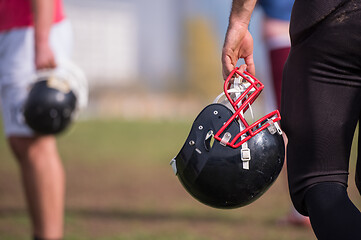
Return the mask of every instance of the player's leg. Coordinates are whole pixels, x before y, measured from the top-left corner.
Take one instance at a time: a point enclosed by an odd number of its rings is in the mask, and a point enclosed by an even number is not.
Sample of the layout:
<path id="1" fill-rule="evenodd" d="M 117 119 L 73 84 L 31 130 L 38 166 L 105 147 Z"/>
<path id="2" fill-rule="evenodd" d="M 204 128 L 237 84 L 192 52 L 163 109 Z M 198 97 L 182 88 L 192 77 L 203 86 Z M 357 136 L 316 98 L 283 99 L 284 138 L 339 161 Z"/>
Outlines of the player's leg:
<path id="1" fill-rule="evenodd" d="M 291 197 L 296 209 L 305 215 L 309 215 L 311 223 L 316 235 L 320 239 L 332 239 L 323 236 L 339 236 L 340 230 L 348 229 L 353 237 L 360 233 L 361 215 L 348 198 L 346 190 L 348 173 L 348 161 L 354 132 L 358 117 L 349 116 L 355 111 L 359 111 L 361 99 L 359 91 L 347 86 L 341 87 L 330 83 L 331 88 L 325 88 L 324 83 L 309 84 L 306 76 L 296 70 L 292 73 L 300 73 L 299 77 L 293 74 L 292 81 L 284 81 L 285 91 L 291 90 L 285 93 L 282 113 L 283 119 L 282 126 L 289 139 L 287 150 L 287 165 Z M 343 219 L 349 217 L 354 220 L 351 223 Z M 287 85 L 293 85 L 293 90 Z M 347 239 L 343 237 L 333 239 Z"/>
<path id="2" fill-rule="evenodd" d="M 303 88 L 296 84 L 292 84 L 299 90 L 295 89 L 286 94 L 294 95 L 286 98 L 290 101 L 284 104 L 283 117 L 284 121 L 282 125 L 288 136 L 289 140 L 287 152 L 287 163 L 291 197 L 297 209 L 302 213 L 309 216 L 316 236 L 320 239 L 359 239 L 354 236 L 361 237 L 359 227 L 361 223 L 361 214 L 354 206 L 348 197 L 346 192 L 348 171 L 348 160 L 357 119 L 352 117 L 353 112 L 348 110 L 359 111 L 361 98 L 359 91 L 347 86 L 339 87 L 333 83 L 329 89 L 318 85 L 326 83 L 307 84 L 307 77 L 299 79 L 307 87 Z M 345 238 L 343 230 L 347 230 L 352 238 Z M 340 98 L 346 93 L 347 98 Z M 344 221 L 349 217 L 352 221 Z M 322 91 L 317 94 L 317 88 Z M 314 100 L 309 100 L 312 94 Z M 297 76 L 293 75 L 295 80 Z"/>
<path id="3" fill-rule="evenodd" d="M 28 207 L 32 221 L 34 235 L 42 239 L 61 239 L 63 235 L 64 178 L 64 173 L 61 161 L 57 151 L 56 142 L 55 138 L 52 136 L 26 137 L 10 136 L 8 138 L 11 148 L 19 163 L 22 180 Z"/>
<path id="4" fill-rule="evenodd" d="M 346 186 L 337 182 L 325 182 L 316 184 L 307 190 L 305 197 L 305 204 L 307 207 L 308 213 L 310 217 L 313 228 L 318 239 L 337 240 L 341 239 L 348 240 L 360 239 L 361 233 L 360 222 L 361 224 L 361 215 L 359 211 L 351 201 L 348 196 Z"/>
<path id="5" fill-rule="evenodd" d="M 21 109 L 27 94 L 27 84 L 21 84 L 19 85 L 7 83 L 2 85 L 1 91 L 1 95 L 5 133 L 10 146 L 19 164 L 24 191 L 32 224 L 33 234 L 38 237 L 44 239 L 61 239 L 63 235 L 64 188 L 64 173 L 61 161 L 57 151 L 56 142 L 54 136 L 37 136 L 28 128 L 24 122 Z"/>
<path id="6" fill-rule="evenodd" d="M 298 33 L 297 36 L 307 36 L 303 38 L 298 38 L 294 35 L 293 44 L 289 57 L 285 67 L 282 94 L 282 126 L 287 134 L 289 140 L 287 152 L 288 156 L 288 172 L 291 197 L 297 210 L 305 215 L 309 215 L 315 233 L 319 239 L 361 239 L 361 234 L 359 227 L 361 223 L 361 214 L 348 198 L 346 189 L 348 177 L 349 158 L 353 136 L 361 108 L 361 79 L 358 73 L 360 68 L 359 61 L 360 51 L 355 52 L 359 43 L 359 36 L 338 34 L 349 29 L 361 27 L 359 21 L 351 22 L 354 14 L 359 15 L 360 11 L 355 10 L 352 5 L 345 4 L 343 9 L 335 12 L 312 29 L 306 29 L 307 35 Z M 344 21 L 337 21 L 344 10 L 348 10 L 349 18 Z M 348 217 L 353 221 L 345 221 Z M 332 31 L 328 30 L 332 27 Z"/>

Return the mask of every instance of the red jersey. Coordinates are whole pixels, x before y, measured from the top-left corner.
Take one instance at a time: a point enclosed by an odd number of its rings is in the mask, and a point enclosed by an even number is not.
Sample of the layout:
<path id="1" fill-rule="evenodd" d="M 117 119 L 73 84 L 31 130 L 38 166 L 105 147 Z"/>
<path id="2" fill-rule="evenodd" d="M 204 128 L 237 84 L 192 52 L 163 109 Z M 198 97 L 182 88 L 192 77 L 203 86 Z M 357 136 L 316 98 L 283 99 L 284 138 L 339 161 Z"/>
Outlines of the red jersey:
<path id="1" fill-rule="evenodd" d="M 33 16 L 31 2 L 30 0 L 0 0 L 0 32 L 16 28 L 31 26 L 33 25 Z M 63 10 L 62 0 L 54 0 L 54 23 L 59 22 L 65 18 Z"/>

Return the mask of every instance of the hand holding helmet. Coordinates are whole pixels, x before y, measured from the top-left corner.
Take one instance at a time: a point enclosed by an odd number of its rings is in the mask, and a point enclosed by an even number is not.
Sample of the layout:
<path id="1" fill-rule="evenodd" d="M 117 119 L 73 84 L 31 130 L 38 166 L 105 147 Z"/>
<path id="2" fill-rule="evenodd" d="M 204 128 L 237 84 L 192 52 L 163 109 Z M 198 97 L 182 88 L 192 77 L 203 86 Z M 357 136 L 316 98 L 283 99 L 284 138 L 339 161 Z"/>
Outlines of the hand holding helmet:
<path id="1" fill-rule="evenodd" d="M 260 197 L 272 184 L 278 176 L 283 166 L 285 151 L 281 130 L 277 122 L 281 119 L 278 110 L 272 112 L 250 124 L 244 116 L 259 95 L 264 87 L 260 81 L 246 72 L 242 73 L 236 67 L 224 82 L 224 92 L 216 98 L 215 102 L 203 109 L 194 122 L 187 140 L 178 154 L 171 162 L 173 169 L 183 186 L 191 195 L 204 204 L 217 208 L 235 208 L 244 206 L 251 203 Z"/>

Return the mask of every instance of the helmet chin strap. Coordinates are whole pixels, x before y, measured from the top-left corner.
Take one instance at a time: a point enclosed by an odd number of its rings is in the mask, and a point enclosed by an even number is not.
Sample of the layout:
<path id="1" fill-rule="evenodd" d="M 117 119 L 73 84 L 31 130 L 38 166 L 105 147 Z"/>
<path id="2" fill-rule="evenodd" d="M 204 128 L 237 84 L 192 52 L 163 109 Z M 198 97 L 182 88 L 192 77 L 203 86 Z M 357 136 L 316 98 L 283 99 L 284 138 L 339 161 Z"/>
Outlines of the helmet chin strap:
<path id="1" fill-rule="evenodd" d="M 249 169 L 249 162 L 251 159 L 250 149 L 248 148 L 248 144 L 246 140 L 241 146 L 241 155 L 242 165 L 243 169 Z M 242 77 L 239 77 L 235 79 L 234 84 L 234 88 L 239 90 L 234 94 L 235 96 L 235 100 L 237 100 L 247 88 L 247 86 L 241 82 Z M 254 122 L 254 117 L 252 109 L 251 104 L 248 104 L 252 119 Z M 245 127 L 241 121 L 239 121 L 240 131 L 244 131 Z M 246 136 L 246 134 L 241 135 L 241 140 L 243 140 Z M 242 100 L 238 104 L 238 108 L 242 104 Z M 241 114 L 243 118 L 244 114 L 242 110 L 240 113 Z"/>
<path id="2" fill-rule="evenodd" d="M 240 76 L 236 78 L 235 78 L 233 83 L 227 91 L 230 95 L 234 101 L 234 102 L 246 91 L 250 84 L 247 82 L 241 81 L 244 79 Z M 249 162 L 251 159 L 250 149 L 248 147 L 247 141 L 245 141 L 241 146 L 241 159 L 243 163 L 243 169 L 249 169 Z M 220 93 L 215 99 L 213 103 L 219 103 L 224 105 L 229 108 L 233 113 L 235 110 L 230 103 L 226 96 L 224 92 Z M 251 104 L 248 104 L 248 108 L 250 111 L 251 116 L 253 121 L 254 121 L 254 116 Z M 245 128 L 244 124 L 241 121 L 237 121 L 239 122 L 240 132 L 242 132 Z M 243 140 L 246 136 L 246 134 L 241 135 L 241 140 Z M 238 107 L 243 104 L 241 100 L 238 104 Z M 244 112 L 242 111 L 240 113 L 244 118 Z M 252 90 L 249 92 L 252 93 Z"/>

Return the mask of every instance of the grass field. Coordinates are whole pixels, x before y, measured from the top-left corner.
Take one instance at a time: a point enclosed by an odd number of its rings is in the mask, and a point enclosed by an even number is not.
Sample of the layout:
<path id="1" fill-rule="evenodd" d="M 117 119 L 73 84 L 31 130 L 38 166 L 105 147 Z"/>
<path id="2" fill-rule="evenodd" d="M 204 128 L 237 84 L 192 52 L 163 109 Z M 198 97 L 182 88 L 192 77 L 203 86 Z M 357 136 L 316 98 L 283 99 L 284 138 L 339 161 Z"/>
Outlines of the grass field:
<path id="1" fill-rule="evenodd" d="M 296 227 L 278 225 L 278 220 L 287 213 L 290 203 L 283 174 L 264 196 L 249 206 L 233 210 L 219 210 L 210 208 L 199 203 L 188 195 L 174 175 L 169 162 L 178 152 L 188 134 L 191 122 L 147 121 L 132 122 L 119 120 L 92 120 L 77 123 L 65 134 L 59 137 L 58 145 L 65 165 L 67 180 L 65 239 L 74 240 L 126 240 L 174 240 L 205 240 L 209 239 L 252 240 L 266 239 L 271 240 L 300 240 L 315 239 L 312 230 Z M 0 137 L 0 240 L 28 240 L 30 228 L 21 191 L 18 170 L 4 140 L 2 131 Z M 350 182 L 351 198 L 357 196 L 353 181 Z M 353 180 L 353 175 L 349 178 Z"/>

